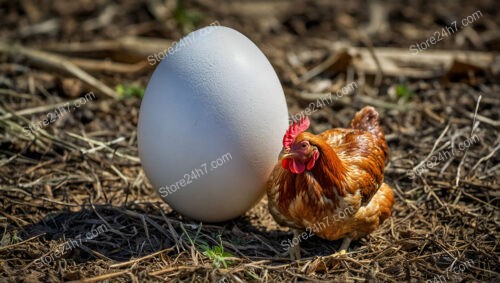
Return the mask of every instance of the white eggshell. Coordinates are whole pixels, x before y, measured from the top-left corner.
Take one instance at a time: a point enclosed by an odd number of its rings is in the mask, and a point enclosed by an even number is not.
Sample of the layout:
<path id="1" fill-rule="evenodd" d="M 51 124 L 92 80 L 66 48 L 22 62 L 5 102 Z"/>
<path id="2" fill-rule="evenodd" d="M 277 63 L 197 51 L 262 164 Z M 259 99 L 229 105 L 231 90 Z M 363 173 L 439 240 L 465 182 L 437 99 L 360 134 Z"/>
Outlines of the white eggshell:
<path id="1" fill-rule="evenodd" d="M 151 78 L 141 105 L 138 130 L 139 153 L 145 173 L 155 188 L 167 203 L 178 212 L 196 220 L 215 222 L 230 220 L 243 214 L 259 201 L 265 191 L 265 184 L 280 151 L 283 135 L 288 125 L 286 103 L 282 87 L 272 66 L 265 56 L 253 42 L 236 30 L 220 26 L 197 30 L 185 37 L 185 44 L 161 61 Z M 189 179 L 186 174 L 192 174 L 197 168 L 204 172 L 196 179 Z M 226 155 L 225 162 L 219 161 L 220 166 L 213 168 L 211 164 Z M 182 179 L 186 185 L 181 187 Z M 190 37 L 195 40 L 186 41 Z"/>

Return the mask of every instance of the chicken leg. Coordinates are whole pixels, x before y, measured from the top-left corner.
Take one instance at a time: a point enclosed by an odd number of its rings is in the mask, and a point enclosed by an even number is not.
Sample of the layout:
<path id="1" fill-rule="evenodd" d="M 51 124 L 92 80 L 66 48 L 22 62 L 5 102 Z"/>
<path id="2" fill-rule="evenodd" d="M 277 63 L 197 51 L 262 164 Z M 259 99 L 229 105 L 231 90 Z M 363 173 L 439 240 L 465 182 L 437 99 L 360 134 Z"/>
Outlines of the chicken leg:
<path id="1" fill-rule="evenodd" d="M 352 240 L 352 239 L 348 237 L 345 237 L 344 239 L 343 237 L 343 241 L 339 249 L 339 251 L 331 255 L 331 257 L 335 257 L 340 256 L 346 254 L 347 250 L 348 249 L 350 244 Z"/>
<path id="2" fill-rule="evenodd" d="M 298 245 L 293 245 L 290 250 L 290 256 L 291 260 L 297 260 L 301 259 L 301 254 L 300 243 L 300 239 L 297 244 Z M 293 239 L 299 239 L 300 235 L 300 231 L 295 229 L 293 229 L 293 235 L 292 242 L 293 244 Z"/>
<path id="3" fill-rule="evenodd" d="M 347 237 L 346 236 L 343 240 L 343 241 L 340 247 L 340 251 L 337 253 L 341 255 L 346 254 L 347 250 L 348 249 L 350 244 L 352 240 L 351 238 Z"/>

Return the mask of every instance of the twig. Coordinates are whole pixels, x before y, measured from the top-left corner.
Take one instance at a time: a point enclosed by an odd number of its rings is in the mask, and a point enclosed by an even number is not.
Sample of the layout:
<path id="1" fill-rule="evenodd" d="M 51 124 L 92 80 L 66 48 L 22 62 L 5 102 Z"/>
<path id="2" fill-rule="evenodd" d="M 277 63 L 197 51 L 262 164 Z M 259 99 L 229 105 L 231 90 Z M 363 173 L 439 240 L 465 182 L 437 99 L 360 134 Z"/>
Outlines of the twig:
<path id="1" fill-rule="evenodd" d="M 147 259 L 152 258 L 163 253 L 172 251 L 175 248 L 173 247 L 169 247 L 171 248 L 164 249 L 160 251 L 144 256 L 140 258 L 135 259 L 124 262 L 119 263 L 115 264 L 109 266 L 109 268 L 117 268 L 125 266 L 132 265 L 143 260 Z"/>
<path id="2" fill-rule="evenodd" d="M 405 111 L 409 109 L 415 109 L 415 105 L 409 104 L 411 103 L 405 104 L 396 104 L 387 102 L 380 100 L 375 99 L 368 96 L 358 95 L 357 94 L 356 99 L 365 104 L 369 104 L 379 108 L 392 109 L 401 111 Z"/>
<path id="3" fill-rule="evenodd" d="M 85 278 L 80 280 L 72 281 L 68 281 L 68 283 L 75 283 L 79 282 L 86 283 L 97 282 L 113 278 L 130 272 L 129 270 L 123 270 L 125 271 L 121 271 L 112 273 L 105 274 L 90 278 Z"/>
<path id="4" fill-rule="evenodd" d="M 131 64 L 92 59 L 70 58 L 69 61 L 79 67 L 86 71 L 96 73 L 96 72 L 120 74 L 133 75 L 141 74 L 151 69 L 155 66 L 150 65 L 147 61 L 141 61 L 137 63 Z"/>
<path id="5" fill-rule="evenodd" d="M 480 164 L 484 161 L 485 161 L 494 156 L 496 152 L 500 149 L 500 144 L 497 144 L 497 145 L 488 155 L 484 156 L 478 160 L 478 162 L 472 167 L 471 172 L 471 173 L 475 171 Z"/>
<path id="6" fill-rule="evenodd" d="M 140 158 L 132 156 L 125 154 L 123 154 L 109 147 L 106 143 L 95 140 L 88 138 L 69 132 L 66 134 L 72 137 L 97 145 L 101 146 L 109 151 L 110 151 L 120 157 L 136 162 L 140 162 Z M 91 150 L 93 149 L 88 149 Z"/>
<path id="7" fill-rule="evenodd" d="M 118 97 L 117 93 L 112 89 L 83 70 L 71 62 L 65 57 L 58 55 L 25 47 L 17 44 L 9 44 L 4 42 L 0 42 L 0 53 L 8 54 L 12 56 L 16 55 L 20 55 L 24 56 L 35 63 L 44 67 L 50 67 L 62 72 L 70 74 L 86 83 L 90 86 L 98 90 L 105 95 L 114 99 Z"/>
<path id="8" fill-rule="evenodd" d="M 19 245 L 21 245 L 28 242 L 33 240 L 41 236 L 45 235 L 45 233 L 43 233 L 38 235 L 37 235 L 20 242 L 16 243 L 11 245 L 3 246 L 0 247 L 0 251 L 3 250 L 9 249 Z"/>
<path id="9" fill-rule="evenodd" d="M 423 160 L 412 169 L 413 171 L 415 170 L 424 164 L 433 154 L 437 146 L 448 130 L 450 126 L 450 124 L 447 124 L 447 125 L 438 138 L 435 142 L 430 152 L 427 156 L 427 157 L 423 159 Z"/>
<path id="10" fill-rule="evenodd" d="M 364 32 L 359 32 L 360 38 L 366 46 L 367 48 L 369 53 L 373 59 L 376 65 L 377 69 L 377 71 L 374 83 L 377 88 L 381 84 L 383 77 L 384 76 L 382 67 L 380 61 L 375 53 L 372 41 L 370 39 Z"/>
<path id="11" fill-rule="evenodd" d="M 5 120 L 10 118 L 14 116 L 21 116 L 34 114 L 44 112 L 50 111 L 57 108 L 62 107 L 73 101 L 65 101 L 67 102 L 62 102 L 54 104 L 49 105 L 45 105 L 37 107 L 24 109 L 13 113 L 9 113 L 5 114 L 2 116 L 0 116 L 0 120 Z"/>
<path id="12" fill-rule="evenodd" d="M 153 275 L 151 276 L 159 275 L 170 272 L 180 270 L 194 270 L 202 268 L 208 268 L 210 267 L 200 266 L 174 266 L 176 267 L 171 267 L 164 269 L 148 273 L 148 275 Z"/>
<path id="13" fill-rule="evenodd" d="M 461 170 L 464 162 L 469 149 L 469 147 L 467 147 L 457 168 L 457 172 L 455 181 L 455 185 L 457 188 L 459 183 Z M 473 133 L 475 129 L 475 123 L 478 110 L 482 95 L 480 95 L 477 101 L 472 123 L 471 128 L 469 139 L 472 138 Z M 455 203 L 458 201 L 458 197 L 457 200 L 456 199 Z"/>
<path id="14" fill-rule="evenodd" d="M 306 82 L 338 63 L 342 68 L 344 64 L 346 67 L 351 59 L 351 56 L 344 50 L 339 50 L 337 53 L 331 56 L 326 60 L 321 63 L 306 73 L 300 78 L 302 82 Z"/>

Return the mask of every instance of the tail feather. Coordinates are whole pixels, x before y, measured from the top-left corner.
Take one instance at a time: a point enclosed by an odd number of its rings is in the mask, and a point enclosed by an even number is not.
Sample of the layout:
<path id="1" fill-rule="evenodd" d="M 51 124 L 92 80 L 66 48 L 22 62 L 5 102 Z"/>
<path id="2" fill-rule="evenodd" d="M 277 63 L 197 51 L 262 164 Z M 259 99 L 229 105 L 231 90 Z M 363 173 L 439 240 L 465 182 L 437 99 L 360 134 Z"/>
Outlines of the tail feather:
<path id="1" fill-rule="evenodd" d="M 379 114 L 374 108 L 370 106 L 366 106 L 354 115 L 355 116 L 351 122 L 350 128 L 357 129 L 369 132 L 376 136 L 379 140 L 383 149 L 387 156 L 389 154 L 389 150 L 386 142 L 384 133 L 382 129 L 379 124 Z"/>
<path id="2" fill-rule="evenodd" d="M 379 125 L 379 116 L 377 111 L 372 107 L 369 106 L 365 107 L 355 114 L 355 116 L 351 122 L 351 128 L 367 131 L 378 136 L 383 136 L 383 132 Z"/>
<path id="3" fill-rule="evenodd" d="M 391 209 L 394 204 L 395 200 L 394 199 L 394 195 L 393 191 L 391 187 L 385 183 L 383 183 L 379 189 L 380 190 L 376 193 L 381 195 L 380 196 L 377 200 L 379 203 L 380 212 L 379 219 L 380 223 L 381 223 L 386 219 L 391 216 Z"/>

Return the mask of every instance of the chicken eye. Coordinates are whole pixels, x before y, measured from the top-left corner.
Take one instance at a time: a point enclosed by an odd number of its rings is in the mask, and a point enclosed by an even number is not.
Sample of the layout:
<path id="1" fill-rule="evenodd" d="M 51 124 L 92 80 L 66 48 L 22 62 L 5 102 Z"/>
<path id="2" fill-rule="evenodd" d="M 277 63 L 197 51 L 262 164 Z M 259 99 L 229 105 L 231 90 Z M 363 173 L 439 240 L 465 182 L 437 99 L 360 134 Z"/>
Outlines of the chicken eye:
<path id="1" fill-rule="evenodd" d="M 303 149 L 307 148 L 308 144 L 305 142 L 301 144 L 302 148 L 305 148 Z"/>

